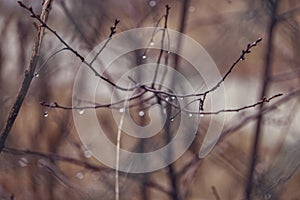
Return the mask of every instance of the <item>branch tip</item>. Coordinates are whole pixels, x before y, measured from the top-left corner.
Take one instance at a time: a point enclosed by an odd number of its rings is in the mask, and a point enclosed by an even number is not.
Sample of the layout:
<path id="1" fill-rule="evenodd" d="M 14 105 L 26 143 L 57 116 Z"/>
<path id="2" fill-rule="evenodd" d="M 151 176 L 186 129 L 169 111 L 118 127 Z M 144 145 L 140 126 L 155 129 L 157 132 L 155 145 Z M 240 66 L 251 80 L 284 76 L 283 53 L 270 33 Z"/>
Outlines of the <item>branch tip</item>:
<path id="1" fill-rule="evenodd" d="M 117 26 L 119 24 L 120 20 L 119 19 L 115 19 L 115 26 Z"/>

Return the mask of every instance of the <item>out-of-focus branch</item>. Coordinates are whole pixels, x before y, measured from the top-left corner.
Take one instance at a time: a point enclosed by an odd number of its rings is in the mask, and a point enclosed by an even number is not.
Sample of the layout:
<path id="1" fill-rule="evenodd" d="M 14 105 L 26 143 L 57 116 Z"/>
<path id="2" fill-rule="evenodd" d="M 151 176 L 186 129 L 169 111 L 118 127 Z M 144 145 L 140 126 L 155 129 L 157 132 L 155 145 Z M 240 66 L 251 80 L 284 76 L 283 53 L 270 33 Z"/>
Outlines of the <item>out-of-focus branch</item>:
<path id="1" fill-rule="evenodd" d="M 83 161 L 74 158 L 68 157 L 67 157 L 52 153 L 46 153 L 28 150 L 22 150 L 13 148 L 5 147 L 3 150 L 4 153 L 7 153 L 17 155 L 28 155 L 35 156 L 53 161 L 60 161 L 65 162 L 83 167 L 86 169 L 87 169 L 95 171 L 100 171 L 107 170 L 107 168 L 96 165 Z"/>
<path id="2" fill-rule="evenodd" d="M 28 91 L 34 75 L 36 67 L 40 52 L 41 45 L 43 40 L 44 33 L 44 29 L 45 30 L 43 26 L 39 26 L 32 53 L 29 65 L 25 72 L 25 74 L 21 87 L 19 91 L 16 99 L 10 111 L 8 118 L 4 127 L 1 131 L 0 140 L 0 154 L 3 149 L 5 145 L 6 140 L 15 121 L 18 115 L 20 109 L 22 105 Z M 39 15 L 39 20 L 44 23 L 45 23 L 48 17 L 51 7 L 52 0 L 46 0 L 43 5 L 42 12 L 40 16 Z M 19 1 L 20 6 L 22 3 Z"/>
<path id="3" fill-rule="evenodd" d="M 270 76 L 272 67 L 271 58 L 273 54 L 273 44 L 275 32 L 275 26 L 277 22 L 276 15 L 277 17 L 277 9 L 279 1 L 280 0 L 275 0 L 273 4 L 272 3 L 270 22 L 268 30 L 268 37 L 266 53 L 265 62 L 264 75 L 263 73 L 262 81 L 261 98 L 265 97 L 267 94 L 270 80 L 269 77 Z M 259 115 L 257 121 L 252 150 L 251 157 L 251 161 L 249 171 L 245 194 L 247 200 L 250 200 L 252 191 L 253 183 L 254 171 L 256 164 L 257 159 L 259 150 L 260 139 L 262 130 L 261 125 L 262 127 L 263 115 Z M 259 112 L 260 114 L 263 110 L 263 105 L 262 103 L 259 107 Z"/>
<path id="4" fill-rule="evenodd" d="M 88 162 L 84 161 L 74 158 L 63 156 L 57 154 L 51 153 L 45 153 L 36 151 L 26 150 L 17 149 L 8 147 L 4 147 L 3 152 L 4 153 L 16 155 L 23 155 L 39 157 L 51 161 L 59 161 L 64 162 L 75 165 L 80 166 L 88 170 L 105 172 L 108 173 L 112 172 L 112 169 L 92 164 Z M 170 191 L 159 184 L 150 180 L 145 183 L 146 185 L 164 193 L 170 196 L 171 195 L 171 191 Z M 121 173 L 119 174 L 126 177 L 126 173 Z M 133 180 L 138 180 L 131 177 L 128 178 L 133 178 Z"/>
<path id="5" fill-rule="evenodd" d="M 76 21 L 67 7 L 64 0 L 63 0 L 59 1 L 59 2 L 65 14 L 69 20 L 73 25 L 76 30 L 79 34 L 82 39 L 88 46 L 88 48 L 92 48 L 93 46 L 93 45 L 88 39 L 85 35 L 83 31 Z"/>

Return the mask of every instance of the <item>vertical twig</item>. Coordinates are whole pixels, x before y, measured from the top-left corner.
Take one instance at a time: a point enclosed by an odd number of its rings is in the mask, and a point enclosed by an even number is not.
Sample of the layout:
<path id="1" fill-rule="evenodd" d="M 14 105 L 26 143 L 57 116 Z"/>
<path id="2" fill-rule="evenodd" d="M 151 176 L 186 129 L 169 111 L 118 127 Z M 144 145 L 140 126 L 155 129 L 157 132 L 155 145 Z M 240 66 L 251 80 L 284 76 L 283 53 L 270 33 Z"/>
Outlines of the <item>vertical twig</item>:
<path id="1" fill-rule="evenodd" d="M 32 53 L 32 54 L 29 65 L 26 71 L 25 72 L 25 76 L 22 83 L 21 87 L 19 91 L 16 99 L 11 109 L 7 120 L 4 127 L 1 131 L 0 140 L 0 153 L 1 153 L 5 145 L 6 140 L 15 121 L 18 115 L 20 109 L 22 105 L 28 91 L 34 75 L 37 63 L 39 56 L 41 46 L 44 34 L 44 27 L 40 26 L 39 26 Z M 41 20 L 45 22 L 47 19 L 50 11 L 52 0 L 46 0 L 43 5 L 41 16 L 40 15 Z M 21 5 L 19 6 L 24 6 L 23 2 L 17 1 Z"/>
<path id="2" fill-rule="evenodd" d="M 126 112 L 127 105 L 128 101 L 127 100 L 129 97 L 129 90 L 128 92 L 125 99 L 123 108 L 124 110 L 124 112 L 123 112 L 118 126 L 116 150 L 116 158 L 115 175 L 115 200 L 119 200 L 119 169 L 120 153 L 121 139 L 123 123 L 124 123 L 124 119 Z"/>
<path id="3" fill-rule="evenodd" d="M 167 27 L 169 12 L 170 8 L 169 5 L 166 5 L 166 12 L 164 16 L 165 18 L 163 32 L 161 42 L 161 47 L 157 62 L 154 76 L 151 87 L 154 88 L 156 81 L 159 67 L 162 56 L 164 52 L 164 45 L 165 35 L 168 27 Z"/>
<path id="4" fill-rule="evenodd" d="M 269 78 L 271 71 L 272 68 L 271 57 L 273 53 L 273 45 L 275 26 L 277 22 L 276 17 L 277 13 L 278 1 L 280 0 L 275 0 L 275 1 L 271 6 L 271 19 L 268 30 L 268 37 L 266 53 L 265 64 L 264 72 L 263 77 L 263 83 L 261 91 L 261 98 L 265 97 L 268 91 L 269 85 Z M 248 178 L 245 192 L 246 194 L 246 199 L 249 200 L 251 199 L 251 195 L 253 187 L 253 177 L 259 149 L 260 138 L 262 130 L 262 126 L 261 128 L 263 116 L 259 114 L 257 121 L 253 144 L 252 149 L 251 160 Z M 259 105 L 259 112 L 262 113 L 263 111 L 263 104 Z"/>
<path id="5" fill-rule="evenodd" d="M 181 19 L 180 23 L 179 30 L 180 33 L 184 33 L 186 28 L 187 12 L 189 8 L 190 2 L 190 0 L 184 0 L 183 3 L 183 4 L 181 12 Z M 174 64 L 176 70 L 178 68 L 179 56 L 180 55 L 176 54 Z M 180 36 L 177 47 L 178 51 L 180 51 L 182 43 L 182 40 L 181 36 Z"/>

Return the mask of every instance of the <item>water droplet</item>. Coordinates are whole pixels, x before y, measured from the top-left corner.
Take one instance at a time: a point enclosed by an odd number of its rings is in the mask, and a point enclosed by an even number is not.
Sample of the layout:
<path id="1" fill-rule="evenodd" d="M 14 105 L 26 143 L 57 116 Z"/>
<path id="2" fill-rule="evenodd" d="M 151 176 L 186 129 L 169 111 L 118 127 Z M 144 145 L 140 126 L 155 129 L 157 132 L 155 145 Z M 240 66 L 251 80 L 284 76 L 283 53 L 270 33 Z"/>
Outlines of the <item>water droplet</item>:
<path id="1" fill-rule="evenodd" d="M 155 7 L 156 5 L 156 1 L 152 0 L 153 1 L 149 1 L 149 6 L 151 7 Z"/>
<path id="2" fill-rule="evenodd" d="M 171 118 L 170 121 L 173 122 L 174 120 L 174 118 Z"/>
<path id="3" fill-rule="evenodd" d="M 49 115 L 47 111 L 44 112 L 44 117 L 48 117 Z"/>
<path id="4" fill-rule="evenodd" d="M 169 101 L 169 97 L 166 97 L 165 100 L 168 101 Z"/>
<path id="5" fill-rule="evenodd" d="M 92 157 L 92 153 L 88 150 L 85 150 L 84 153 L 84 157 L 87 158 L 91 158 Z"/>
<path id="6" fill-rule="evenodd" d="M 150 43 L 150 46 L 154 46 L 154 42 L 152 40 Z"/>
<path id="7" fill-rule="evenodd" d="M 83 173 L 82 172 L 78 172 L 77 171 L 76 176 L 78 179 L 83 179 L 84 177 Z"/>
<path id="8" fill-rule="evenodd" d="M 267 200 L 271 198 L 271 194 L 266 194 L 265 196 L 264 194 L 264 199 Z"/>
<path id="9" fill-rule="evenodd" d="M 204 114 L 200 114 L 200 117 L 204 117 Z"/>
<path id="10" fill-rule="evenodd" d="M 189 113 L 189 117 L 192 117 L 194 115 L 191 113 Z"/>
<path id="11" fill-rule="evenodd" d="M 38 78 L 39 76 L 40 75 L 36 72 L 34 75 L 35 78 Z"/>
<path id="12" fill-rule="evenodd" d="M 23 157 L 21 158 L 20 158 L 18 162 L 21 167 L 26 167 L 28 163 L 28 162 L 27 158 Z"/>
<path id="13" fill-rule="evenodd" d="M 48 162 L 44 159 L 39 159 L 38 162 L 38 167 L 40 168 L 44 167 L 47 163 Z"/>
<path id="14" fill-rule="evenodd" d="M 195 7 L 194 6 L 190 6 L 189 8 L 189 12 L 194 12 L 195 11 Z"/>
<path id="15" fill-rule="evenodd" d="M 147 58 L 145 54 L 144 56 L 143 54 L 142 59 L 146 59 Z"/>
<path id="16" fill-rule="evenodd" d="M 171 99 L 174 100 L 177 98 L 174 96 L 172 96 Z"/>
<path id="17" fill-rule="evenodd" d="M 139 111 L 138 115 L 142 117 L 143 116 L 145 115 L 144 111 Z"/>
<path id="18" fill-rule="evenodd" d="M 183 100 L 184 98 L 185 97 L 180 97 L 180 100 Z"/>
<path id="19" fill-rule="evenodd" d="M 79 109 L 78 112 L 80 115 L 84 114 L 84 109 Z"/>
<path id="20" fill-rule="evenodd" d="M 119 111 L 121 113 L 122 113 L 126 110 L 124 108 L 120 108 Z"/>
<path id="21" fill-rule="evenodd" d="M 170 54 L 172 52 L 169 51 L 166 53 Z"/>

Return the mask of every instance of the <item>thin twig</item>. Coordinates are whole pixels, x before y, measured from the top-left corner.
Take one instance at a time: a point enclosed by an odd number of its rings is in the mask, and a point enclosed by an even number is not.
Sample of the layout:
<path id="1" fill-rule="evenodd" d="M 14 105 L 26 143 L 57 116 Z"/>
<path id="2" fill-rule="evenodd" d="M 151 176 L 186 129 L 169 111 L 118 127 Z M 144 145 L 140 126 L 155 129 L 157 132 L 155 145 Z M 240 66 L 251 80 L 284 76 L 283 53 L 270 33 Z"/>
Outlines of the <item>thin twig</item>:
<path id="1" fill-rule="evenodd" d="M 99 50 L 96 54 L 95 56 L 89 64 L 92 65 L 97 58 L 103 51 L 106 47 L 112 38 L 112 37 L 116 32 L 116 28 L 120 21 L 119 19 L 115 19 L 114 25 L 111 28 L 111 32 L 108 38 L 104 44 Z"/>
<path id="2" fill-rule="evenodd" d="M 60 49 L 56 51 L 50 55 L 49 56 L 41 65 L 37 70 L 34 75 L 36 77 L 38 77 L 41 70 L 45 67 L 49 60 L 59 53 L 65 50 L 67 50 L 67 48 L 63 48 L 61 49 Z"/>
<path id="3" fill-rule="evenodd" d="M 146 92 L 144 91 L 141 92 L 127 99 L 123 99 L 116 102 L 104 104 L 100 104 L 92 102 L 87 102 L 93 105 L 89 106 L 66 106 L 60 105 L 60 104 L 56 102 L 52 103 L 44 102 L 40 102 L 40 105 L 44 106 L 48 108 L 57 108 L 67 110 L 75 110 L 90 109 L 107 108 L 113 108 L 115 107 L 113 106 L 118 107 L 116 106 L 127 101 L 131 101 L 138 98 L 142 97 Z M 82 100 L 81 101 L 82 103 Z"/>
<path id="4" fill-rule="evenodd" d="M 128 101 L 124 101 L 124 107 L 123 105 L 124 111 L 122 114 L 118 127 L 117 137 L 116 154 L 116 158 L 115 175 L 115 200 L 119 200 L 120 196 L 119 195 L 119 171 L 120 153 L 121 141 L 122 129 L 124 121 L 124 120 L 126 113 L 126 109 Z M 130 93 L 128 92 L 126 96 L 126 99 L 128 99 Z"/>
<path id="5" fill-rule="evenodd" d="M 192 114 L 209 115 L 215 115 L 220 113 L 235 112 L 239 112 L 243 110 L 250 109 L 248 108 L 253 108 L 259 105 L 264 105 L 262 104 L 267 103 L 271 101 L 273 99 L 281 96 L 284 94 L 276 94 L 269 98 L 264 97 L 264 98 L 259 101 L 255 103 L 250 105 L 246 105 L 246 106 L 234 109 L 222 109 L 217 111 L 205 112 L 188 112 Z"/>
<path id="6" fill-rule="evenodd" d="M 263 107 L 263 109 L 257 113 L 251 115 L 239 120 L 239 123 L 232 126 L 222 131 L 221 135 L 218 141 L 218 144 L 222 142 L 225 138 L 225 136 L 229 135 L 229 134 L 234 132 L 246 125 L 253 120 L 257 119 L 260 115 L 263 115 L 276 109 L 282 104 L 285 103 L 295 97 L 300 95 L 300 89 L 295 91 L 289 93 L 289 94 L 284 95 L 281 99 L 275 102 L 271 105 L 267 107 Z M 232 124 L 234 123 L 230 123 L 228 124 Z"/>
<path id="7" fill-rule="evenodd" d="M 154 88 L 156 81 L 158 71 L 160 63 L 164 50 L 164 44 L 165 34 L 167 29 L 167 25 L 169 13 L 170 8 L 169 5 L 164 6 L 166 7 L 166 12 L 164 16 L 165 17 L 165 21 L 164 25 L 163 32 L 161 40 L 161 46 L 160 51 L 157 62 L 156 61 L 156 66 L 154 75 L 152 83 L 151 88 Z"/>

